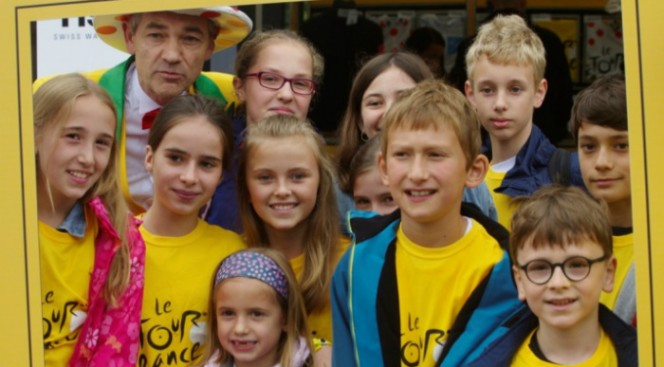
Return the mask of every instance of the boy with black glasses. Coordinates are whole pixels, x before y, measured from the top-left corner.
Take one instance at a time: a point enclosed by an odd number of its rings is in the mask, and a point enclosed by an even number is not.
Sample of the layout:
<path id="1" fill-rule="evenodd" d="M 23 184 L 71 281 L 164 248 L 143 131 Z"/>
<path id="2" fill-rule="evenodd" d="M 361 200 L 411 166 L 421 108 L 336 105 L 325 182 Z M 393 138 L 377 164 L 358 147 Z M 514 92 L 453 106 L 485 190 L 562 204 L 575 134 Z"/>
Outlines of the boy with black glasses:
<path id="1" fill-rule="evenodd" d="M 510 238 L 510 254 L 514 264 L 513 271 L 520 299 L 527 302 L 529 309 L 514 322 L 504 336 L 489 347 L 472 366 L 543 366 L 564 365 L 587 366 L 638 366 L 635 330 L 598 302 L 602 291 L 612 290 L 617 262 L 612 252 L 612 232 L 605 209 L 579 188 L 550 186 L 539 190 L 531 197 L 517 200 L 517 208 L 512 219 L 512 230 Z"/>

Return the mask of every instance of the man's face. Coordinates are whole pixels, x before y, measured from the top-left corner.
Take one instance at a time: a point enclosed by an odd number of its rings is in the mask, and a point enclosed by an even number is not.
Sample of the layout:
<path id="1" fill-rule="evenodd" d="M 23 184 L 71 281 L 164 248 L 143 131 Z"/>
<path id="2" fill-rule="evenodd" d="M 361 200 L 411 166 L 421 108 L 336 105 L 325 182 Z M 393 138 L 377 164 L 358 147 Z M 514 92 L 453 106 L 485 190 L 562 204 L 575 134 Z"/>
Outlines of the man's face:
<path id="1" fill-rule="evenodd" d="M 191 86 L 202 70 L 204 62 L 211 56 L 214 46 L 208 27 L 207 19 L 199 17 L 168 12 L 143 13 L 134 32 L 127 25 L 124 30 L 125 40 L 128 51 L 135 56 L 135 62 L 140 85 L 144 91 L 156 102 L 163 105 Z"/>

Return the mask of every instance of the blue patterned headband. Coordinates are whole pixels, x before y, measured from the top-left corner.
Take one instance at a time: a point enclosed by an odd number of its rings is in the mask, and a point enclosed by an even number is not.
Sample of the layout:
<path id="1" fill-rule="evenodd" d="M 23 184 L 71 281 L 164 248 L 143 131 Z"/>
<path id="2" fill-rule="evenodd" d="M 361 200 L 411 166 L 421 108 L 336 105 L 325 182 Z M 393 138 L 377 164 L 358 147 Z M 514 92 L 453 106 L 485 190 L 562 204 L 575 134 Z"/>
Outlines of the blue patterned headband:
<path id="1" fill-rule="evenodd" d="M 229 256 L 224 260 L 217 272 L 215 279 L 215 286 L 225 279 L 239 277 L 252 278 L 263 282 L 270 286 L 281 295 L 285 298 L 288 298 L 288 280 L 283 270 L 272 259 L 265 255 L 260 253 L 248 251 L 240 251 Z"/>

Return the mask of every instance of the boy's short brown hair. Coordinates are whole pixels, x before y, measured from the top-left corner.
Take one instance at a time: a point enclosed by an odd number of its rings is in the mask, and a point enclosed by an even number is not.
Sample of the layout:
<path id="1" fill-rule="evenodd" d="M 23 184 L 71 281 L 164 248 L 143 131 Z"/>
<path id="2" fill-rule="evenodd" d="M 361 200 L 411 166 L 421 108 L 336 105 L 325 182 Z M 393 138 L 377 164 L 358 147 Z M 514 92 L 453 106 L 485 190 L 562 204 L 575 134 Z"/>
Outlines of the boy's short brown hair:
<path id="1" fill-rule="evenodd" d="M 576 187 L 566 187 L 555 185 L 543 186 L 531 196 L 516 198 L 514 204 L 518 206 L 513 215 L 510 239 L 510 256 L 515 263 L 518 251 L 523 248 L 527 242 L 534 248 L 546 246 L 553 247 L 565 247 L 569 245 L 577 244 L 584 240 L 589 240 L 601 246 L 606 256 L 612 255 L 612 230 L 609 223 L 606 205 L 602 205 L 591 197 L 587 193 Z"/>
<path id="2" fill-rule="evenodd" d="M 381 151 L 385 157 L 389 141 L 390 133 L 398 128 L 414 130 L 422 130 L 446 125 L 452 127 L 456 134 L 466 158 L 466 165 L 468 169 L 480 152 L 481 141 L 480 132 L 480 123 L 475 111 L 463 94 L 453 87 L 440 80 L 426 80 L 419 83 L 413 88 L 402 93 L 399 98 L 390 108 L 384 118 L 384 131 L 382 139 Z"/>
<path id="3" fill-rule="evenodd" d="M 610 128 L 620 131 L 628 131 L 626 93 L 624 76 L 617 74 L 612 74 L 603 76 L 595 80 L 591 85 L 579 92 L 575 99 L 571 114 L 570 125 L 570 130 L 573 136 L 577 138 L 580 127 L 583 122 Z"/>
<path id="4" fill-rule="evenodd" d="M 466 62 L 468 79 L 472 82 L 475 65 L 483 55 L 492 63 L 503 65 L 532 65 L 535 86 L 544 78 L 546 64 L 545 49 L 539 36 L 529 28 L 524 19 L 517 15 L 497 15 L 493 20 L 481 26 L 477 35 L 466 55 Z"/>

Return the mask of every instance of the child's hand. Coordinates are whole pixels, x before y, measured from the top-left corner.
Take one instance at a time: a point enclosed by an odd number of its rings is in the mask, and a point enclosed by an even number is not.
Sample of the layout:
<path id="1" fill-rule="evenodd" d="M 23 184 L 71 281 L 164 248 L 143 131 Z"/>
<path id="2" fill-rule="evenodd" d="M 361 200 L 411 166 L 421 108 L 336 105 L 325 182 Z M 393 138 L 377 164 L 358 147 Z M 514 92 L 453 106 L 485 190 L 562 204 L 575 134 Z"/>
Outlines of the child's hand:
<path id="1" fill-rule="evenodd" d="M 324 345 L 319 350 L 314 353 L 314 367 L 328 367 L 332 366 L 332 347 L 329 345 Z"/>

